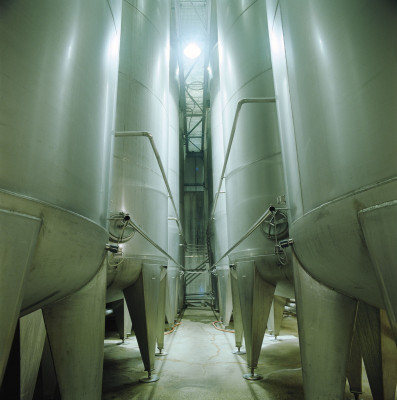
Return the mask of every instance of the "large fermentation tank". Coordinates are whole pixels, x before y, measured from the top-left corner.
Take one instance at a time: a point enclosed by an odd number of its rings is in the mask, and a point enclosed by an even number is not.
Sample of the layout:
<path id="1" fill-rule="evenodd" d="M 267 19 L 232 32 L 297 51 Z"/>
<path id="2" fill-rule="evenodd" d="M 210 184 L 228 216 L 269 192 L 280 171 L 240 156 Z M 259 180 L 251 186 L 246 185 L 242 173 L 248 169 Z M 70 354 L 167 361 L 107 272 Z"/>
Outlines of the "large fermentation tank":
<path id="1" fill-rule="evenodd" d="M 178 68 L 176 60 L 176 52 L 171 50 L 170 69 L 169 94 L 169 131 L 168 154 L 168 177 L 169 183 L 178 214 L 176 216 L 170 198 L 168 202 L 168 252 L 174 259 L 177 263 L 182 264 L 183 250 L 183 238 L 180 233 L 179 224 L 181 223 L 177 219 L 181 213 L 179 208 L 180 200 L 179 188 L 180 184 L 179 143 L 179 97 Z M 168 283 L 166 313 L 168 322 L 172 327 L 177 313 L 178 303 L 177 305 L 180 279 L 179 272 L 179 266 L 174 261 L 170 260 L 168 264 L 167 275 Z"/>
<path id="2" fill-rule="evenodd" d="M 278 132 L 276 108 L 274 102 L 263 104 L 244 104 L 241 109 L 226 171 L 226 199 L 229 247 L 235 244 L 263 214 L 270 205 L 280 207 L 277 200 L 285 194 L 280 142 Z M 267 23 L 263 17 L 266 13 L 266 1 L 231 2 L 227 1 L 217 1 L 220 85 L 223 113 L 224 144 L 227 148 L 239 100 L 246 98 L 274 98 L 273 77 Z M 270 224 L 265 222 L 229 254 L 230 263 L 236 268 L 247 353 L 248 366 L 252 369 L 256 367 L 260 348 L 276 286 L 278 286 L 278 294 L 287 297 L 293 296 L 290 265 L 285 259 L 285 254 L 275 254 L 275 242 Z M 278 241 L 286 230 L 285 217 L 280 213 L 281 219 L 276 231 Z"/>
<path id="3" fill-rule="evenodd" d="M 245 104 L 241 110 L 226 172 L 226 194 L 229 246 L 233 245 L 261 215 L 269 205 L 277 205 L 277 197 L 285 194 L 280 144 L 278 133 L 276 109 L 273 103 L 267 104 Z M 267 26 L 260 16 L 266 11 L 264 2 L 260 1 L 241 4 L 220 1 L 218 16 L 221 94 L 223 111 L 223 124 L 225 151 L 228 143 L 238 101 L 244 98 L 265 97 L 274 97 L 272 69 L 269 44 L 267 40 Z M 270 240 L 258 229 L 229 255 L 231 263 L 248 258 L 256 258 L 265 264 L 268 260 L 276 266 L 277 258 L 269 255 L 274 253 L 274 242 Z"/>
<path id="4" fill-rule="evenodd" d="M 108 278 L 107 301 L 114 301 L 125 297 L 148 377 L 144 381 L 158 380 L 157 376 L 151 376 L 151 372 L 154 368 L 154 359 L 157 335 L 161 343 L 164 339 L 156 333 L 164 324 L 165 291 L 167 258 L 163 253 L 168 249 L 168 193 L 161 170 L 167 171 L 168 149 L 169 40 L 170 30 L 170 2 L 161 0 L 148 2 L 143 0 L 132 2 L 123 0 L 116 124 L 116 136 L 114 145 L 113 176 L 111 192 L 109 233 L 113 241 L 119 245 L 119 253 L 108 258 Z M 142 135 L 118 137 L 117 132 L 146 132 Z M 132 220 L 144 233 L 146 238 L 134 230 L 128 221 Z M 155 247 L 147 238 L 156 244 Z"/>
<path id="5" fill-rule="evenodd" d="M 223 127 L 222 122 L 222 106 L 220 92 L 219 61 L 218 46 L 216 45 L 211 52 L 209 77 L 210 81 L 211 117 L 211 147 L 213 189 L 214 197 L 217 191 L 224 161 Z M 226 208 L 225 186 L 223 181 L 222 183 L 221 192 L 218 199 L 213 219 L 210 223 L 209 230 L 211 242 L 211 249 L 214 261 L 218 261 L 223 254 L 228 250 L 227 221 Z M 232 305 L 229 263 L 227 257 L 224 257 L 216 267 L 216 272 L 218 276 L 219 304 L 222 322 L 227 326 L 229 323 L 232 311 Z"/>
<path id="6" fill-rule="evenodd" d="M 169 14 L 169 1 L 157 1 L 151 2 L 139 1 L 134 5 L 127 1 L 123 1 L 117 105 L 116 131 L 146 131 L 152 135 L 165 170 L 167 170 L 168 138 L 169 28 L 169 19 L 163 17 Z M 111 190 L 110 217 L 117 216 L 120 212 L 127 213 L 145 231 L 147 235 L 163 249 L 168 250 L 168 193 L 155 155 L 148 139 L 142 136 L 116 138 L 114 146 L 113 175 L 113 182 Z M 167 265 L 167 258 L 157 249 L 137 233 L 129 240 L 124 243 L 118 236 L 121 231 L 110 227 L 111 233 L 116 237 L 115 241 L 121 243 L 122 258 L 111 259 L 108 268 L 108 300 L 112 301 L 122 296 L 121 290 L 133 283 L 139 275 L 143 262 Z M 127 238 L 130 230 L 125 234 Z"/>
<path id="7" fill-rule="evenodd" d="M 295 238 L 297 256 L 313 276 L 330 286 L 379 306 L 383 304 L 357 216 L 358 212 L 371 206 L 395 200 L 397 191 L 396 186 L 397 160 L 395 156 L 397 116 L 395 109 L 397 102 L 397 57 L 393 47 L 396 34 L 396 10 L 393 2 L 383 1 L 378 3 L 353 1 L 346 3 L 301 1 L 297 3 L 280 1 L 276 14 L 270 15 L 271 19 L 277 18 L 272 28 L 273 60 L 275 67 L 276 86 L 280 95 L 279 110 L 291 218 L 291 235 Z M 288 86 L 290 95 L 285 94 Z"/>
<path id="8" fill-rule="evenodd" d="M 22 309 L 26 312 L 63 297 L 89 280 L 98 268 L 103 257 L 106 240 L 111 134 L 113 127 L 118 55 L 118 40 L 111 10 L 107 2 L 88 1 L 81 4 L 78 0 L 57 5 L 48 0 L 33 4 L 18 1 L 1 5 L 1 100 L 1 151 L 0 164 L 1 208 L 42 218 L 42 227 L 31 270 L 28 277 Z"/>
<path id="9" fill-rule="evenodd" d="M 84 286 L 95 275 L 101 264 L 107 239 L 107 224 L 109 173 L 117 74 L 119 37 L 117 12 L 105 1 L 81 1 L 55 2 L 42 0 L 35 2 L 14 1 L 0 3 L 0 56 L 1 60 L 0 79 L 1 96 L 0 103 L 0 226 L 0 328 L 6 328 L 12 340 L 12 325 L 21 310 L 25 314 L 64 297 Z M 117 2 L 111 2 L 117 8 Z"/>
<path id="10" fill-rule="evenodd" d="M 340 377 L 340 386 L 336 384 L 335 370 L 344 374 L 354 315 L 346 313 L 352 298 L 358 299 L 377 307 L 386 308 L 396 336 L 396 258 L 394 253 L 396 247 L 397 149 L 397 55 L 395 48 L 397 33 L 397 14 L 396 3 L 391 1 L 305 1 L 268 1 L 268 16 L 283 155 L 285 167 L 291 222 L 290 232 L 297 258 L 304 269 L 297 268 L 299 295 L 297 295 L 300 330 L 307 398 L 340 396 L 344 387 L 344 376 Z M 308 326 L 317 311 L 320 293 L 330 307 L 326 320 L 331 322 Z M 324 337 L 322 330 L 329 327 L 343 333 L 334 336 L 338 343 L 330 343 L 329 330 Z M 326 338 L 326 344 L 309 335 L 311 331 L 317 331 L 317 336 Z M 319 355 L 310 354 L 311 349 L 325 355 L 318 365 Z M 324 354 L 328 350 L 334 355 L 325 362 L 329 354 Z M 331 396 L 336 385 L 339 395 Z M 324 371 L 331 379 L 325 383 Z M 326 293 L 325 286 L 335 290 Z M 312 282 L 313 278 L 326 286 Z"/>

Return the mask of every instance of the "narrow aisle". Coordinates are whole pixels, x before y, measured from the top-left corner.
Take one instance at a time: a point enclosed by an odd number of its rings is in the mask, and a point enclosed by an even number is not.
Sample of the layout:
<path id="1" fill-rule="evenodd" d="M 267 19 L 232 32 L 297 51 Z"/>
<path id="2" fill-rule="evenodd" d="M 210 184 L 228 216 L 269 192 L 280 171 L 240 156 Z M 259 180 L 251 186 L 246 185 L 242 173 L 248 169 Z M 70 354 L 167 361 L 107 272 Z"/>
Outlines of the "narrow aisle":
<path id="1" fill-rule="evenodd" d="M 175 332 L 165 337 L 165 348 L 168 353 L 167 357 L 156 357 L 156 368 L 154 372 L 160 376 L 160 380 L 153 384 L 141 384 L 138 380 L 145 375 L 137 343 L 135 337 L 130 338 L 122 345 L 116 334 L 105 341 L 105 350 L 103 400 L 120 399 L 164 400 L 195 399 L 228 399 L 299 400 L 303 399 L 296 321 L 292 316 L 284 318 L 279 340 L 275 341 L 273 337 L 266 335 L 257 371 L 265 378 L 259 381 L 247 381 L 241 376 L 247 372 L 245 355 L 234 355 L 234 334 L 216 330 L 211 323 L 216 320 L 216 315 L 207 308 L 187 308 L 183 316 L 182 323 Z"/>

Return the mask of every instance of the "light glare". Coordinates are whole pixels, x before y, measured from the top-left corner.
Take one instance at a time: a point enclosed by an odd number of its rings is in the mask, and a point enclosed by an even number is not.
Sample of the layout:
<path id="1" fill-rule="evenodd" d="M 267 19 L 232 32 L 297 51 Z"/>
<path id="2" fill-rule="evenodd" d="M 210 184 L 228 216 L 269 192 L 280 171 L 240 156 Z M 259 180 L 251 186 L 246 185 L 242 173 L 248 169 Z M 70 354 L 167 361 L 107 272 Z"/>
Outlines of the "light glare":
<path id="1" fill-rule="evenodd" d="M 191 43 L 187 45 L 184 50 L 184 55 L 189 58 L 192 59 L 194 59 L 200 56 L 201 52 L 201 49 L 195 43 Z"/>

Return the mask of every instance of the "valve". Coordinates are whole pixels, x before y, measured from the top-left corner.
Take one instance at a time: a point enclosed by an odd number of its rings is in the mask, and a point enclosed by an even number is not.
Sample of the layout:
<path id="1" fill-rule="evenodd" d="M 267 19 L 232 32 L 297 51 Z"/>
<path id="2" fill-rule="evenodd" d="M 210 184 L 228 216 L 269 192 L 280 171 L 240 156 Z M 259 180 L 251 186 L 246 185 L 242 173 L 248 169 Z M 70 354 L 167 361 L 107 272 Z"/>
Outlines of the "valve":
<path id="1" fill-rule="evenodd" d="M 294 244 L 294 240 L 291 238 L 287 238 L 289 239 L 285 239 L 278 242 L 278 245 L 282 248 L 286 248 L 293 245 Z"/>
<path id="2" fill-rule="evenodd" d="M 130 223 L 131 218 L 129 214 L 123 212 L 119 212 L 119 213 L 111 215 L 109 219 L 110 220 L 109 227 L 109 231 L 110 241 L 118 243 L 124 243 L 131 239 L 135 235 L 135 230 Z"/>
<path id="3" fill-rule="evenodd" d="M 119 246 L 117 245 L 110 244 L 106 244 L 105 249 L 110 252 L 114 254 L 118 253 L 119 249 Z"/>

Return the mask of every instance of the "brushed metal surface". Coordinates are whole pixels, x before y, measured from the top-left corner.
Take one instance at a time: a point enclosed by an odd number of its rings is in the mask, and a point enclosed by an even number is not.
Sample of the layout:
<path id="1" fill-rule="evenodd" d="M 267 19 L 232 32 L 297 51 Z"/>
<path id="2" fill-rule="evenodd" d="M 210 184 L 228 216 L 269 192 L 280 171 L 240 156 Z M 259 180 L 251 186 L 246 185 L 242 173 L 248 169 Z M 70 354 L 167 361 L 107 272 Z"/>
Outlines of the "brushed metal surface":
<path id="1" fill-rule="evenodd" d="M 109 197 L 109 179 L 112 131 L 114 127 L 114 114 L 117 74 L 121 1 L 70 1 L 57 4 L 51 1 L 41 0 L 33 4 L 21 1 L 3 2 L 0 6 L 0 56 L 1 60 L 0 81 L 1 90 L 0 111 L 1 128 L 0 143 L 0 208 L 42 219 L 42 225 L 29 272 L 27 276 L 22 305 L 22 316 L 74 292 L 89 282 L 98 270 L 104 255 Z M 8 232 L 11 238 L 15 233 L 18 238 L 11 247 L 18 251 L 23 234 L 15 227 Z M 0 280 L 12 284 L 2 273 Z"/>
<path id="2" fill-rule="evenodd" d="M 244 334 L 245 343 L 247 355 L 247 363 L 248 367 L 253 373 L 253 369 L 257 368 L 260 353 L 273 298 L 274 296 L 275 287 L 262 279 L 259 273 L 254 261 L 243 261 L 236 264 L 237 280 Z"/>
<path id="3" fill-rule="evenodd" d="M 146 131 L 152 134 L 165 169 L 167 172 L 168 134 L 169 46 L 169 19 L 163 17 L 170 13 L 170 1 L 138 1 L 133 3 L 123 1 L 117 105 L 116 131 Z M 127 211 L 147 234 L 165 250 L 168 245 L 167 233 L 168 227 L 167 217 L 168 205 L 167 191 L 149 142 L 142 138 L 115 138 L 115 152 L 113 162 L 113 182 L 111 192 L 110 212 Z M 137 236 L 123 246 L 123 252 L 126 257 L 151 255 L 156 256 L 161 254 L 142 237 Z"/>
<path id="4" fill-rule="evenodd" d="M 225 151 L 223 137 L 222 108 L 220 86 L 219 63 L 218 47 L 216 45 L 211 53 L 211 57 L 210 68 L 211 72 L 209 85 L 210 85 L 211 111 L 211 145 L 212 167 L 212 176 L 213 186 L 212 191 L 214 195 L 217 191 L 220 179 L 224 161 L 224 155 Z M 226 201 L 225 184 L 223 180 L 213 219 L 210 223 L 209 230 L 211 241 L 211 247 L 213 254 L 214 261 L 219 259 L 228 249 L 228 244 L 226 206 Z M 221 260 L 221 266 L 228 266 L 229 263 L 227 258 Z"/>
<path id="5" fill-rule="evenodd" d="M 44 347 L 46 335 L 46 330 L 41 309 L 34 312 L 20 319 L 20 400 L 32 400 L 34 397 L 34 393 Z"/>
<path id="6" fill-rule="evenodd" d="M 287 302 L 287 298 L 275 295 L 273 299 L 269 316 L 267 323 L 267 329 L 271 335 L 274 335 L 276 339 L 280 332 L 283 316 L 284 308 Z"/>
<path id="7" fill-rule="evenodd" d="M 360 394 L 362 393 L 362 370 L 363 362 L 359 344 L 357 336 L 357 327 L 356 325 L 354 332 L 350 350 L 349 360 L 347 368 L 347 380 L 349 384 L 349 389 L 351 393 Z"/>
<path id="8" fill-rule="evenodd" d="M 229 246 L 235 243 L 259 217 L 270 204 L 275 205 L 277 197 L 285 192 L 275 104 L 249 104 L 241 111 L 226 173 L 226 199 Z M 250 2 L 236 2 L 218 1 L 218 35 L 219 57 L 220 91 L 223 119 L 224 144 L 228 142 L 238 102 L 243 98 L 266 97 L 274 97 L 273 78 L 267 24 L 263 17 L 266 13 L 266 5 L 264 1 Z M 274 242 L 265 238 L 258 229 L 229 255 L 231 263 L 243 258 L 247 259 L 263 255 L 274 255 Z M 267 268 L 277 267 L 275 255 L 256 260 L 264 266 L 265 274 Z"/>
<path id="9" fill-rule="evenodd" d="M 1 96 L 0 111 L 1 127 L 0 188 L 49 203 L 87 217 L 105 228 L 107 218 L 111 136 L 114 119 L 113 114 L 117 76 L 119 34 L 118 17 L 120 2 L 112 1 L 112 11 L 108 2 L 91 0 L 82 2 L 75 0 L 59 3 L 44 0 L 33 3 L 18 0 L 1 4 L 0 20 Z"/>
<path id="10" fill-rule="evenodd" d="M 131 334 L 132 324 L 131 318 L 129 314 L 127 305 L 124 298 L 110 303 L 109 306 L 113 309 L 113 313 L 115 317 L 116 324 L 119 335 L 123 342 Z"/>
<path id="11" fill-rule="evenodd" d="M 287 196 L 291 220 L 290 233 L 295 239 L 295 249 L 300 260 L 311 275 L 328 286 L 378 307 L 385 308 L 384 296 L 379 288 L 375 271 L 357 217 L 359 211 L 375 205 L 395 200 L 397 191 L 396 179 L 397 165 L 395 154 L 397 117 L 394 111 L 397 103 L 397 56 L 394 50 L 397 31 L 397 9 L 393 2 L 386 1 L 313 2 L 304 0 L 297 2 L 267 0 L 270 39 L 284 164 L 288 191 Z M 388 223 L 377 223 L 379 231 L 386 232 L 394 226 L 391 218 Z M 394 256 L 382 265 L 392 265 Z M 390 240 L 381 245 L 387 247 Z M 380 247 L 380 253 L 387 248 Z"/>
<path id="12" fill-rule="evenodd" d="M 177 78 L 176 51 L 171 48 L 171 53 L 169 77 L 169 129 L 168 152 L 168 178 L 171 191 L 173 194 L 178 214 L 181 215 L 179 206 L 180 204 L 180 163 L 179 150 L 180 146 L 179 141 L 180 137 L 179 128 L 179 86 Z M 179 272 L 179 268 L 169 259 L 167 274 L 166 309 L 167 322 L 173 327 L 176 316 L 177 310 Z M 184 238 L 180 235 L 175 213 L 170 200 L 168 200 L 168 252 L 179 264 L 183 264 L 183 242 Z"/>
<path id="13" fill-rule="evenodd" d="M 90 281 L 98 269 L 104 257 L 104 249 L 108 236 L 107 231 L 97 224 L 69 211 L 29 198 L 18 196 L 0 190 L 0 208 L 17 211 L 43 220 L 29 272 L 26 278 L 23 301 L 21 308 L 21 316 L 42 307 L 45 304 L 58 300 L 77 290 Z M 10 235 L 14 234 L 10 231 Z"/>
<path id="14" fill-rule="evenodd" d="M 169 19 L 159 17 L 170 14 L 170 1 L 155 1 L 147 2 L 140 0 L 135 2 L 123 1 L 122 13 L 116 120 L 116 131 L 148 131 L 153 138 L 165 171 L 168 166 L 168 130 L 169 52 Z M 111 198 L 109 209 L 111 215 L 121 212 L 129 213 L 131 217 L 148 236 L 163 249 L 168 249 L 168 200 L 167 189 L 150 142 L 144 137 L 116 137 L 114 144 L 114 151 L 112 175 Z M 114 258 L 108 267 L 108 288 L 107 301 L 113 301 L 122 298 L 122 290 L 130 286 L 138 279 L 144 262 L 157 262 L 167 266 L 167 260 L 161 252 L 140 235 L 136 234 L 131 240 L 121 245 L 122 256 Z"/>
<path id="15" fill-rule="evenodd" d="M 395 212 L 389 211 L 365 215 L 361 211 L 396 199 L 397 187 L 396 183 L 397 163 L 394 155 L 397 139 L 394 133 L 397 121 L 394 110 L 397 102 L 397 83 L 395 46 L 397 13 L 396 4 L 388 1 L 313 2 L 303 0 L 298 2 L 267 0 L 268 20 L 284 167 L 286 176 L 288 207 L 290 211 L 290 234 L 295 240 L 294 248 L 299 259 L 309 276 L 345 295 L 362 300 L 376 307 L 387 308 L 391 320 L 395 322 L 396 304 L 391 305 L 389 294 L 395 292 L 394 268 L 395 262 L 394 250 L 396 246 L 394 231 Z M 344 354 L 339 354 L 339 360 L 331 360 L 327 351 L 321 353 L 322 360 L 317 359 L 312 349 L 323 346 L 310 332 L 315 330 L 320 337 L 326 323 L 332 323 L 323 333 L 329 336 L 330 329 L 337 328 L 336 322 L 346 326 L 350 323 L 351 316 L 340 310 L 331 311 L 331 302 L 327 303 L 328 311 L 324 322 L 319 317 L 309 326 L 315 303 L 322 302 L 326 297 L 317 291 L 318 282 L 306 289 L 309 300 L 302 304 L 297 292 L 298 319 L 306 398 L 326 397 L 328 392 L 341 399 L 345 378 L 336 374 L 341 371 L 339 363 L 345 366 Z M 345 344 L 346 336 L 350 328 L 345 328 L 344 339 L 332 344 L 327 337 L 327 346 L 336 356 Z M 336 391 L 336 381 L 340 381 L 340 391 Z M 381 284 L 384 280 L 388 282 L 388 288 Z"/>
<path id="16" fill-rule="evenodd" d="M 397 215 L 397 201 L 394 201 L 381 204 L 359 211 L 359 217 L 368 251 L 376 273 L 377 281 L 381 290 L 385 307 L 388 313 L 395 340 L 397 340 L 397 314 L 396 275 L 397 268 L 396 253 L 396 248 L 397 228 L 395 223 Z"/>
<path id="17" fill-rule="evenodd" d="M 167 268 L 162 268 L 160 279 L 160 283 L 158 303 L 157 318 L 156 335 L 157 343 L 157 347 L 160 352 L 155 354 L 160 355 L 167 355 L 167 353 L 163 351 L 164 347 L 165 320 L 166 298 L 166 294 L 168 281 L 167 276 Z"/>
<path id="18" fill-rule="evenodd" d="M 374 3 L 370 1 L 328 2 L 314 2 L 309 1 L 291 2 L 281 0 L 279 5 L 284 31 L 285 51 L 288 67 L 288 76 L 302 191 L 303 214 L 323 204 L 369 184 L 382 181 L 396 176 L 397 162 L 394 156 L 397 139 L 393 133 L 397 124 L 397 116 L 394 111 L 397 100 L 397 56 L 394 50 L 395 46 L 397 14 L 396 5 L 386 0 Z"/>
<path id="19" fill-rule="evenodd" d="M 306 400 L 325 399 L 342 399 L 344 394 L 348 361 L 357 307 L 357 301 L 326 287 L 313 279 L 295 259 L 294 266 L 294 274 L 300 347 L 302 363 L 302 371 L 305 396 Z"/>
<path id="20" fill-rule="evenodd" d="M 231 283 L 230 268 L 227 264 L 223 266 L 217 266 L 216 271 L 218 283 L 219 301 L 219 306 L 221 319 L 224 325 L 227 326 L 229 325 L 233 309 L 232 292 Z"/>
<path id="21" fill-rule="evenodd" d="M 392 337 L 392 333 L 386 312 L 359 301 L 357 314 L 355 334 L 357 337 L 365 367 L 373 398 L 385 400 L 395 398 L 397 373 L 397 349 Z"/>
<path id="22" fill-rule="evenodd" d="M 65 399 L 80 399 L 95 400 L 101 397 L 102 385 L 103 355 L 103 349 L 105 322 L 106 267 L 104 262 L 99 272 L 85 287 L 73 294 L 61 300 L 43 308 L 43 315 L 53 358 L 61 397 Z"/>
<path id="23" fill-rule="evenodd" d="M 174 326 L 175 321 L 178 310 L 178 301 L 179 283 L 180 277 L 179 268 L 174 266 L 169 265 L 167 269 L 167 282 L 166 303 L 166 307 L 165 312 L 167 321 L 170 327 Z"/>
<path id="24" fill-rule="evenodd" d="M 33 256 L 42 222 L 41 219 L 33 217 L 29 215 L 9 212 L 8 210 L 0 210 L 0 222 L 1 226 L 0 235 L 0 278 L 0 339 L 2 344 L 2 348 L 0 354 L 0 385 L 1 385 L 7 364 L 8 357 L 10 352 L 23 298 L 24 289 L 28 272 L 31 267 Z"/>
<path id="25" fill-rule="evenodd" d="M 211 53 L 210 68 L 210 84 L 211 112 L 210 116 L 211 120 L 211 143 L 213 194 L 217 192 L 219 180 L 220 180 L 224 161 L 224 152 L 222 114 L 222 106 L 220 88 L 219 63 L 218 47 L 216 45 Z M 219 260 L 222 255 L 228 250 L 228 243 L 225 184 L 223 179 L 220 193 L 217 201 L 213 219 L 209 221 L 209 226 L 207 231 L 210 236 L 212 256 L 214 261 Z M 229 325 L 232 311 L 232 296 L 228 257 L 225 257 L 216 267 L 218 281 L 219 303 L 220 313 L 221 319 L 225 326 Z"/>
<path id="26" fill-rule="evenodd" d="M 132 321 L 134 331 L 136 335 L 145 370 L 149 373 L 154 369 L 154 365 L 156 342 L 156 331 L 158 316 L 158 312 L 160 285 L 161 277 L 163 268 L 161 264 L 154 264 L 145 262 L 137 280 L 130 286 L 124 289 L 124 294 Z"/>
<path id="27" fill-rule="evenodd" d="M 239 288 L 237 280 L 237 273 L 233 266 L 230 271 L 231 282 L 232 298 L 233 312 L 233 316 L 235 335 L 235 345 L 239 351 L 242 346 L 243 342 L 243 326 L 241 306 L 240 303 Z"/>

